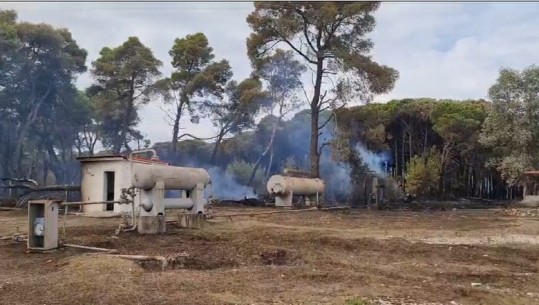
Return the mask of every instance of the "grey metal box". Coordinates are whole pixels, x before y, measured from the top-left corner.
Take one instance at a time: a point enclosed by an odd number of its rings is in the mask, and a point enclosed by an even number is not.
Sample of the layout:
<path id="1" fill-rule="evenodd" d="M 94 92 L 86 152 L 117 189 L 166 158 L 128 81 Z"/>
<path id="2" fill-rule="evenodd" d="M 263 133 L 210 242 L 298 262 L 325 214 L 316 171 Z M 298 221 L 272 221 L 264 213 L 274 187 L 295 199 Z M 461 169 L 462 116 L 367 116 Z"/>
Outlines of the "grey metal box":
<path id="1" fill-rule="evenodd" d="M 29 250 L 39 250 L 37 251 L 49 250 L 58 248 L 58 212 L 61 201 L 49 200 L 36 200 L 28 202 L 28 242 L 27 246 Z"/>

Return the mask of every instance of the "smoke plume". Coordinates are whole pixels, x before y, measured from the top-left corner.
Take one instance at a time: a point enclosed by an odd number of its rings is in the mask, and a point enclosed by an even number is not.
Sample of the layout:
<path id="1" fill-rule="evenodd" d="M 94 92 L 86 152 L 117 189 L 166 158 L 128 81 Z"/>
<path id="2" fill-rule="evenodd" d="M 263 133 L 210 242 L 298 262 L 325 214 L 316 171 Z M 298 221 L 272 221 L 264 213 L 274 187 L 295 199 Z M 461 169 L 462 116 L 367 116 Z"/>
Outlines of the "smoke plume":
<path id="1" fill-rule="evenodd" d="M 236 182 L 234 178 L 224 170 L 218 167 L 212 167 L 210 168 L 206 168 L 210 176 L 211 184 L 206 188 L 205 193 L 206 196 L 211 197 L 211 196 L 219 198 L 221 200 L 238 200 L 246 198 L 252 198 L 257 197 L 253 190 L 253 188 L 242 185 Z"/>
<path id="2" fill-rule="evenodd" d="M 297 169 L 310 170 L 309 152 L 310 142 L 310 115 L 306 112 L 299 112 L 291 120 L 283 122 L 286 132 L 278 135 L 278 147 L 274 148 L 279 153 L 280 162 L 273 162 L 270 172 L 271 175 L 278 174 L 283 170 L 284 162 L 287 158 L 292 158 Z M 197 167 L 206 169 L 210 175 L 211 183 L 205 190 L 205 195 L 215 197 L 221 200 L 239 200 L 258 196 L 253 188 L 239 183 L 231 174 L 227 172 L 225 163 L 218 166 L 210 164 L 195 154 L 191 156 L 186 154 L 176 157 L 168 157 L 163 151 L 163 159 L 174 165 L 179 166 Z M 326 186 L 325 195 L 326 202 L 349 202 L 353 183 L 351 176 L 352 170 L 350 164 L 333 160 L 331 146 L 327 145 L 322 149 L 320 157 L 320 175 Z M 380 177 L 387 177 L 386 168 L 391 160 L 390 154 L 382 153 L 375 153 L 367 149 L 363 144 L 359 143 L 352 148 L 367 167 Z M 320 145 L 332 142 L 335 132 L 335 126 L 331 122 L 321 130 Z"/>
<path id="3" fill-rule="evenodd" d="M 227 173 L 226 170 L 214 165 L 210 165 L 205 162 L 199 160 L 195 157 L 187 160 L 183 160 L 179 157 L 177 158 L 169 156 L 165 151 L 159 156 L 162 156 L 163 161 L 169 162 L 171 165 L 185 167 L 189 167 L 202 168 L 206 170 L 210 176 L 211 183 L 207 186 L 204 192 L 206 197 L 215 197 L 221 200 L 240 200 L 246 197 L 249 198 L 257 197 L 253 189 L 253 188 L 242 185 L 237 182 L 234 177 Z"/>
<path id="4" fill-rule="evenodd" d="M 385 153 L 375 153 L 369 150 L 361 143 L 357 143 L 354 148 L 355 152 L 360 156 L 364 164 L 368 169 L 372 171 L 378 176 L 383 178 L 387 177 L 387 169 L 391 160 L 391 158 Z"/>

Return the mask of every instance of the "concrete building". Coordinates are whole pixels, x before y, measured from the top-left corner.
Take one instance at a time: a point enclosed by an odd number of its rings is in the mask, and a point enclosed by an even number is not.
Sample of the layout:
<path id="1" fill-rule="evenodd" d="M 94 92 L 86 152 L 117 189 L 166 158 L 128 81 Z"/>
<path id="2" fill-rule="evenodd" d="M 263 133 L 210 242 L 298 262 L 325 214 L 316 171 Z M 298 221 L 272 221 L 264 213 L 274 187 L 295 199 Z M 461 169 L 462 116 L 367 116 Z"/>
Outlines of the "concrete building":
<path id="1" fill-rule="evenodd" d="M 104 156 L 95 156 L 81 157 L 77 158 L 81 163 L 81 199 L 86 202 L 105 201 L 119 201 L 122 188 L 127 188 L 131 186 L 131 173 L 130 162 L 126 156 L 118 155 L 106 155 Z M 83 205 L 82 212 L 86 214 L 108 214 L 131 213 L 131 205 L 109 204 L 95 204 L 91 205 Z M 142 158 L 134 157 L 132 162 L 141 163 L 166 163 L 161 161 Z"/>

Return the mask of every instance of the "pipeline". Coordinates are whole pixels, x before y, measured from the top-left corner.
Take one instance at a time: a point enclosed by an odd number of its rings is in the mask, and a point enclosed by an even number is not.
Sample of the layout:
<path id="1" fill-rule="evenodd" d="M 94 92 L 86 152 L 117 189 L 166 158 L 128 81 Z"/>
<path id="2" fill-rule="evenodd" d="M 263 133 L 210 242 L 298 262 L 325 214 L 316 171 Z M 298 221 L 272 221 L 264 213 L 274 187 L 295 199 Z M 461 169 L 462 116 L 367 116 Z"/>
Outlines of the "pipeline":
<path id="1" fill-rule="evenodd" d="M 140 261 L 157 261 L 161 262 L 161 267 L 162 271 L 164 271 L 168 265 L 168 259 L 163 256 L 156 256 L 134 255 L 117 254 L 97 253 L 89 253 L 87 254 L 98 255 L 105 255 L 110 257 L 114 257 L 131 260 Z"/>
<path id="2" fill-rule="evenodd" d="M 132 222 L 130 228 L 126 228 L 122 227 L 122 225 L 117 229 L 116 234 L 117 235 L 121 232 L 129 232 L 133 231 L 137 229 L 136 214 L 135 200 L 134 199 L 136 195 L 133 187 L 131 187 L 126 189 L 122 189 L 121 201 L 125 203 L 126 202 L 130 202 L 132 207 L 132 214 L 131 218 Z M 130 200 L 126 197 L 129 196 L 132 198 Z"/>
<path id="3" fill-rule="evenodd" d="M 121 204 L 125 202 L 119 201 L 103 201 L 87 202 L 81 201 L 79 202 L 65 202 L 60 205 L 69 206 L 75 205 L 79 206 L 82 205 L 101 204 Z"/>
<path id="4" fill-rule="evenodd" d="M 11 240 L 15 242 L 18 242 L 27 241 L 27 236 L 23 234 L 13 234 L 11 237 L 7 236 L 1 237 L 0 235 L 0 240 Z"/>
<path id="5" fill-rule="evenodd" d="M 27 209 L 22 208 L 10 207 L 0 207 L 0 211 L 22 211 Z"/>
<path id="6" fill-rule="evenodd" d="M 96 247 L 86 246 L 71 244 L 62 244 L 62 246 L 67 247 L 80 249 L 96 251 L 101 252 L 112 253 L 116 253 L 119 251 L 115 249 L 102 248 Z"/>

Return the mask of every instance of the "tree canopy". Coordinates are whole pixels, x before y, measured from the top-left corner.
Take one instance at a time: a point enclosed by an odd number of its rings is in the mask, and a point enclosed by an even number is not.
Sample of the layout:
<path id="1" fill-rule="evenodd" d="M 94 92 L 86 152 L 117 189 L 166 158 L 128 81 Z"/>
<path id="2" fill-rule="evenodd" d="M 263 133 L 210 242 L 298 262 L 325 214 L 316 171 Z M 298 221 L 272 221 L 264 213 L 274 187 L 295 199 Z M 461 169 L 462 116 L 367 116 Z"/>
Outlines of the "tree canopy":
<path id="1" fill-rule="evenodd" d="M 379 2 L 255 2 L 255 10 L 246 19 L 253 31 L 247 40 L 248 55 L 255 67 L 264 63 L 278 45 L 283 45 L 293 50 L 306 64 L 311 65 L 314 76 L 313 96 L 310 100 L 311 120 L 310 150 L 311 172 L 312 177 L 319 177 L 319 161 L 320 155 L 319 132 L 328 122 L 319 123 L 319 113 L 327 109 L 335 109 L 359 94 L 365 102 L 369 100 L 372 94 L 384 93 L 392 89 L 398 75 L 397 70 L 375 63 L 369 54 L 374 44 L 366 35 L 374 29 L 375 21 L 372 14 L 379 6 Z M 323 86 L 325 79 L 333 79 L 332 86 Z"/>
<path id="2" fill-rule="evenodd" d="M 38 156 L 43 156 L 46 164 L 57 157 L 55 150 L 60 148 L 64 139 L 61 134 L 62 130 L 44 130 L 49 128 L 48 124 L 59 119 L 75 119 L 63 117 L 70 107 L 77 107 L 78 97 L 73 81 L 77 75 L 86 71 L 85 61 L 87 54 L 86 50 L 80 48 L 67 29 L 58 29 L 46 24 L 36 24 L 25 22 L 18 22 L 16 12 L 0 10 L 0 67 L 0 126 L 2 170 L 5 174 L 16 176 L 26 176 L 29 169 L 23 162 L 31 162 L 30 167 L 35 166 Z M 47 135 L 39 138 L 38 134 Z"/>
<path id="3" fill-rule="evenodd" d="M 196 111 L 197 107 L 193 103 L 201 103 L 200 99 L 217 98 L 221 98 L 225 90 L 225 86 L 232 76 L 232 72 L 229 64 L 227 60 L 214 61 L 213 48 L 209 46 L 209 42 L 203 33 L 196 33 L 180 39 L 176 39 L 172 48 L 169 53 L 172 58 L 172 65 L 175 69 L 172 73 L 170 77 L 158 81 L 155 86 L 164 98 L 166 103 L 172 104 L 174 109 L 170 112 L 169 117 L 173 125 L 171 147 L 172 152 L 176 152 L 177 148 L 178 139 L 182 137 L 179 133 L 180 129 L 180 122 L 185 110 L 190 111 L 191 121 L 197 123 L 199 115 Z M 193 98 L 198 98 L 198 100 L 193 101 Z"/>
<path id="4" fill-rule="evenodd" d="M 494 155 L 489 159 L 489 163 L 501 172 L 504 178 L 511 184 L 517 183 L 522 177 L 523 171 L 537 169 L 539 165 L 539 98 L 537 94 L 539 86 L 539 67 L 533 65 L 520 71 L 509 69 L 502 69 L 496 82 L 489 90 L 489 97 L 492 102 L 492 106 L 485 121 L 481 135 L 481 143 L 493 150 Z"/>
<path id="5" fill-rule="evenodd" d="M 111 148 L 113 152 L 118 153 L 124 148 L 130 151 L 129 141 L 142 137 L 136 129 L 139 119 L 137 111 L 140 106 L 149 102 L 155 80 L 160 74 L 159 68 L 163 63 L 154 57 L 152 51 L 141 43 L 137 37 L 130 37 L 121 45 L 114 48 L 105 47 L 101 50 L 99 58 L 93 62 L 91 71 L 96 83 L 86 91 L 94 99 L 103 129 L 103 145 Z"/>

